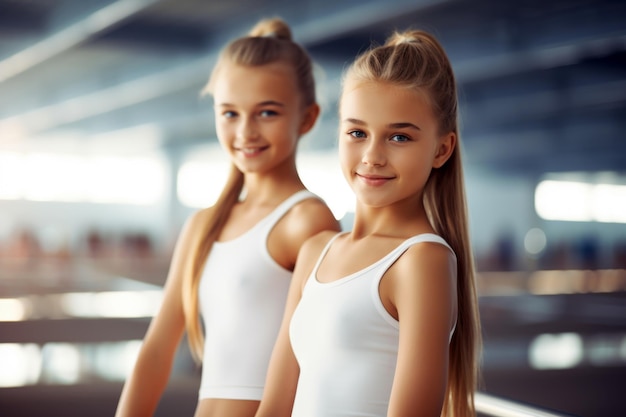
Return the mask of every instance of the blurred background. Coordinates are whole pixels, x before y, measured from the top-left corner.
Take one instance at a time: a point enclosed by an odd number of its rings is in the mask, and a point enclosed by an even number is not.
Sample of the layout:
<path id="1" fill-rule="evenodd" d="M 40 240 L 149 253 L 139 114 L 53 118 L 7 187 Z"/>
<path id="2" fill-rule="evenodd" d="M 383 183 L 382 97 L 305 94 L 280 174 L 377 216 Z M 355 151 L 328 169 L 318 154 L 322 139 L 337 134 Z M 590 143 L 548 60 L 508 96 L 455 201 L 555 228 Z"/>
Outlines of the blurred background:
<path id="1" fill-rule="evenodd" d="M 458 77 L 471 233 L 477 268 L 484 341 L 484 393 L 577 416 L 626 416 L 626 247 L 626 26 L 626 2 L 606 0 L 459 0 L 332 1 L 240 0 L 0 0 L 0 416 L 111 416 L 150 319 L 158 307 L 175 239 L 185 218 L 196 209 L 210 204 L 222 185 L 227 161 L 216 143 L 211 102 L 199 96 L 220 48 L 229 40 L 245 34 L 261 17 L 282 16 L 292 27 L 295 39 L 309 50 L 317 65 L 318 96 L 324 112 L 314 131 L 300 142 L 299 165 L 304 182 L 328 202 L 345 227 L 350 227 L 353 199 L 341 176 L 336 158 L 336 104 L 342 69 L 372 42 L 382 43 L 393 29 L 422 28 L 437 35 L 447 50 Z M 185 345 L 180 348 L 172 378 L 157 415 L 193 415 L 200 372 L 191 360 Z"/>

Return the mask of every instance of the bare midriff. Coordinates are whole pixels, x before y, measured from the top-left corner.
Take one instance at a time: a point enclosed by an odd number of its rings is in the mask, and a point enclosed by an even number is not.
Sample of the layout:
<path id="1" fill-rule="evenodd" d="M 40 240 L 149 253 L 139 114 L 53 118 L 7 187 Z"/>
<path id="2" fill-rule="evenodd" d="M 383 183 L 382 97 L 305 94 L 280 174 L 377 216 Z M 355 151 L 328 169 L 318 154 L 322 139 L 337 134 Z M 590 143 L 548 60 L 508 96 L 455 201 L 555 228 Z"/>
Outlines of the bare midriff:
<path id="1" fill-rule="evenodd" d="M 208 398 L 200 400 L 198 404 L 194 417 L 254 417 L 260 402 L 256 400 L 218 399 L 220 398 Z"/>

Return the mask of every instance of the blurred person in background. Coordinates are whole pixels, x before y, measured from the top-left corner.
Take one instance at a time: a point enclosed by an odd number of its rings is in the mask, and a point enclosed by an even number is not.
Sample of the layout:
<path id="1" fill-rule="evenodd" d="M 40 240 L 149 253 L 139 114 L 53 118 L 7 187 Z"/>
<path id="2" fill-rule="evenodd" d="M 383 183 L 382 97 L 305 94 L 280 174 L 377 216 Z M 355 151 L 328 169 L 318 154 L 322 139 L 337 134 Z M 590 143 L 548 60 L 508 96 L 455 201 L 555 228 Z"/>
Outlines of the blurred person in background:
<path id="1" fill-rule="evenodd" d="M 202 365 L 202 377 L 195 417 L 247 417 L 254 416 L 263 393 L 267 367 L 280 325 L 293 270 L 300 247 L 305 240 L 323 230 L 339 230 L 339 225 L 324 202 L 305 188 L 296 170 L 296 151 L 300 137 L 310 131 L 319 116 L 310 56 L 301 46 L 293 42 L 289 26 L 281 19 L 267 19 L 258 23 L 247 36 L 233 41 L 222 51 L 205 89 L 213 97 L 218 139 L 232 161 L 231 173 L 215 206 L 195 212 L 187 221 L 175 249 L 160 310 L 149 326 L 133 372 L 125 383 L 118 406 L 116 417 L 152 416 L 167 385 L 176 351 L 186 330 L 192 354 Z"/>
<path id="2" fill-rule="evenodd" d="M 456 416 L 474 417 L 474 392 L 478 382 L 480 329 L 473 263 L 470 245 L 457 122 L 457 96 L 454 75 L 445 51 L 434 37 L 420 30 L 394 34 L 385 45 L 371 49 L 358 58 L 346 73 L 340 103 L 339 158 L 343 174 L 356 195 L 356 212 L 350 232 L 322 232 L 303 245 L 290 290 L 285 316 L 268 371 L 267 388 L 256 417 Z"/>

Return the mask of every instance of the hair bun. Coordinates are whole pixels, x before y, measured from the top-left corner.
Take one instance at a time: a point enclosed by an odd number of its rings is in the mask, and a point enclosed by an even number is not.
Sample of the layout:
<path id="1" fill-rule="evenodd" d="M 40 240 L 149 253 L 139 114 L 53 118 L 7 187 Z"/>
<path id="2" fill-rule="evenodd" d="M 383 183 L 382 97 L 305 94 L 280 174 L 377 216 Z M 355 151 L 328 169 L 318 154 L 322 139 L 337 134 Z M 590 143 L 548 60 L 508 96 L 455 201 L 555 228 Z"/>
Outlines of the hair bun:
<path id="1" fill-rule="evenodd" d="M 423 41 L 425 33 L 419 30 L 408 30 L 403 32 L 394 32 L 386 41 L 385 45 L 389 46 L 393 46 L 406 43 L 418 43 Z"/>
<path id="2" fill-rule="evenodd" d="M 273 37 L 279 39 L 291 41 L 292 37 L 291 29 L 286 22 L 279 18 L 272 18 L 268 19 L 265 19 L 256 24 L 249 33 L 249 37 Z"/>

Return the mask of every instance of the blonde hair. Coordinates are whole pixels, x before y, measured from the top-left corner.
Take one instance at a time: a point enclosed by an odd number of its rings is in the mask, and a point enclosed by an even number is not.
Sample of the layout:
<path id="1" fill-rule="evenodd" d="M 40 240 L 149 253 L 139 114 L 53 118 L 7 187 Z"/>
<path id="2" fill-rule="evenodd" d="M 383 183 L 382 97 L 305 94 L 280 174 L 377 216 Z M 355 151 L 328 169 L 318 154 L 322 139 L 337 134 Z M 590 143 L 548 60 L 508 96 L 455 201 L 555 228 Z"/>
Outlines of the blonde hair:
<path id="1" fill-rule="evenodd" d="M 227 45 L 221 52 L 207 84 L 201 94 L 212 94 L 217 77 L 225 62 L 252 67 L 278 62 L 283 62 L 293 68 L 297 87 L 302 100 L 301 104 L 306 107 L 316 102 L 315 85 L 310 57 L 302 47 L 293 41 L 290 28 L 284 21 L 278 18 L 261 20 L 245 37 L 236 39 Z M 206 259 L 230 212 L 238 200 L 243 189 L 243 174 L 235 165 L 231 164 L 228 180 L 210 215 L 203 224 L 201 236 L 188 255 L 188 264 L 183 278 L 182 289 L 182 301 L 189 347 L 195 360 L 199 363 L 202 358 L 204 339 L 200 318 L 198 294 L 199 283 Z"/>
<path id="2" fill-rule="evenodd" d="M 457 143 L 450 158 L 442 167 L 433 169 L 425 186 L 423 200 L 429 220 L 436 233 L 440 235 L 450 244 L 457 256 L 457 296 L 458 312 L 456 328 L 450 343 L 449 358 L 448 383 L 441 416 L 467 417 L 475 415 L 474 395 L 479 379 L 479 359 L 482 342 L 472 253 L 470 245 L 458 126 L 458 100 L 454 74 L 446 53 L 438 41 L 431 34 L 418 30 L 393 33 L 384 45 L 374 47 L 359 56 L 347 71 L 344 81 L 370 81 L 390 83 L 426 93 L 439 124 L 440 134 L 456 133 Z"/>
<path id="3" fill-rule="evenodd" d="M 316 102 L 315 84 L 312 67 L 312 62 L 310 57 L 303 47 L 293 41 L 290 28 L 284 21 L 278 18 L 261 20 L 249 33 L 248 36 L 234 40 L 223 49 L 214 68 L 207 84 L 203 90 L 204 94 L 211 94 L 217 77 L 224 63 L 230 63 L 252 67 L 277 62 L 283 62 L 291 66 L 294 70 L 298 89 L 302 96 L 304 107 Z"/>

